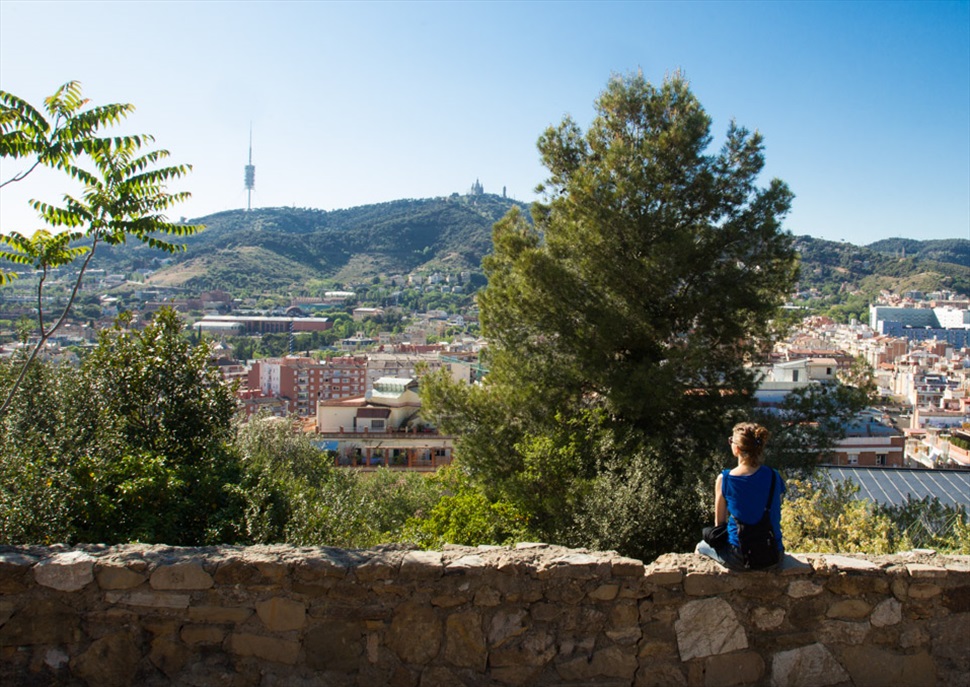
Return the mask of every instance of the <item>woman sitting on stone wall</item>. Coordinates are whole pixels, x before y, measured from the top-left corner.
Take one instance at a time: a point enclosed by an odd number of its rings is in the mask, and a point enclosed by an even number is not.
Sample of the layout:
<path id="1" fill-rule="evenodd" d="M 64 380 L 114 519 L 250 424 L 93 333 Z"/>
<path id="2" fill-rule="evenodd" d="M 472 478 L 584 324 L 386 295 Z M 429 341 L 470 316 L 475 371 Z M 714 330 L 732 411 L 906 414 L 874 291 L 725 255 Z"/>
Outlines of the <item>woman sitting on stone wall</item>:
<path id="1" fill-rule="evenodd" d="M 717 478 L 715 488 L 715 526 L 705 528 L 703 541 L 699 542 L 694 552 L 705 555 L 732 569 L 762 569 L 776 564 L 781 560 L 784 550 L 780 525 L 782 495 L 786 489 L 782 478 L 775 470 L 762 464 L 762 456 L 770 434 L 765 427 L 754 423 L 740 423 L 734 427 L 729 443 L 738 463 L 735 468 L 723 471 Z"/>

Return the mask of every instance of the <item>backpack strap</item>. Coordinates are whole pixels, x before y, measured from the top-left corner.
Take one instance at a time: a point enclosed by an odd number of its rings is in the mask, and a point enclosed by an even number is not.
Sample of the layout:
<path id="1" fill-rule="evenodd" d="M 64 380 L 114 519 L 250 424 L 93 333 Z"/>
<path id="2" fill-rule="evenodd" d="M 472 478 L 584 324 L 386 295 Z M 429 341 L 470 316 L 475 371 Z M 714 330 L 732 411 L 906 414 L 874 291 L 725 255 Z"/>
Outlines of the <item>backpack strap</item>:
<path id="1" fill-rule="evenodd" d="M 772 474 L 771 479 L 771 483 L 767 500 L 765 508 L 765 512 L 769 512 L 772 502 L 774 493 L 776 477 L 776 473 L 774 469 L 769 467 Z"/>

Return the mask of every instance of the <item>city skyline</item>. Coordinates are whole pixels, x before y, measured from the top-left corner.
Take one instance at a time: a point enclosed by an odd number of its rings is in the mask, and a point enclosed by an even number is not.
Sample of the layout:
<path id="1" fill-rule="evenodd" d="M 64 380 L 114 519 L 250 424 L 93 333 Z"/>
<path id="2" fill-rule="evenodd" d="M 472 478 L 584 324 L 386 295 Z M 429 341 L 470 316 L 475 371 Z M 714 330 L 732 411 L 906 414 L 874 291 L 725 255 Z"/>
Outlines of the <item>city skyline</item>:
<path id="1" fill-rule="evenodd" d="M 594 116 L 593 103 L 612 75 L 641 71 L 653 83 L 680 69 L 711 116 L 714 153 L 732 120 L 764 134 L 767 163 L 763 183 L 776 176 L 787 182 L 797 197 L 784 226 L 794 234 L 864 244 L 891 237 L 926 239 L 970 238 L 970 2 L 886 3 L 290 3 L 32 3 L 4 0 L 0 3 L 0 87 L 37 105 L 64 81 L 79 79 L 92 103 L 131 102 L 138 108 L 121 130 L 151 133 L 176 163 L 191 163 L 195 171 L 177 185 L 194 196 L 172 214 L 192 218 L 248 205 L 244 173 L 252 125 L 252 163 L 260 171 L 252 196 L 253 207 L 297 206 L 330 210 L 401 199 L 463 194 L 479 178 L 486 191 L 530 202 L 546 176 L 534 144 L 542 132 L 569 114 L 584 128 Z M 0 198 L 0 230 L 29 232 L 38 226 L 26 199 L 53 201 L 69 189 L 58 175 L 34 173 L 27 181 L 5 187 Z M 5 161 L 0 171 L 4 180 L 21 167 Z"/>

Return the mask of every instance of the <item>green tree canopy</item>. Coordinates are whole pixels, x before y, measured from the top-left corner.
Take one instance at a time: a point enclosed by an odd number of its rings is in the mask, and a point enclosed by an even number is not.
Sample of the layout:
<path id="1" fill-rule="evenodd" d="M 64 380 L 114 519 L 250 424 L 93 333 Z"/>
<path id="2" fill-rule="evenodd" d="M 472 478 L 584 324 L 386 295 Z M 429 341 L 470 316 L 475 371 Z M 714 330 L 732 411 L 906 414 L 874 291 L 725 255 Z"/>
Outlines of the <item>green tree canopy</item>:
<path id="1" fill-rule="evenodd" d="M 732 123 L 720 152 L 709 154 L 711 121 L 683 78 L 676 74 L 657 88 L 639 75 L 612 78 L 596 104 L 596 117 L 585 132 L 569 117 L 540 136 L 538 148 L 551 176 L 541 190 L 546 201 L 533 206 L 533 227 L 515 209 L 493 228 L 494 251 L 482 264 L 490 282 L 479 297 L 483 332 L 489 340 L 489 374 L 481 387 L 463 388 L 440 379 L 425 385 L 427 400 L 442 427 L 457 434 L 460 459 L 489 489 L 531 515 L 537 535 L 567 543 L 612 546 L 640 556 L 666 549 L 689 537 L 708 504 L 712 458 L 723 451 L 727 428 L 749 408 L 756 380 L 745 364 L 771 340 L 774 313 L 794 284 L 796 265 L 791 238 L 780 226 L 793 195 L 779 179 L 757 186 L 764 164 L 762 137 Z M 620 535 L 604 510 L 638 519 Z M 671 509 L 652 517 L 642 509 Z"/>

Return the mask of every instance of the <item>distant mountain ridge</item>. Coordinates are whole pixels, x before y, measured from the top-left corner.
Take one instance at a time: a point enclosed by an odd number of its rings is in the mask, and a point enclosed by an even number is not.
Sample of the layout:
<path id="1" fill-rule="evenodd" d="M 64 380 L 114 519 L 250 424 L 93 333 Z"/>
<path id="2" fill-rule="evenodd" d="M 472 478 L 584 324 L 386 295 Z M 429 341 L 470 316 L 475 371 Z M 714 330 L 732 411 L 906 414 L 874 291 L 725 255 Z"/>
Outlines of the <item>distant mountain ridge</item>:
<path id="1" fill-rule="evenodd" d="M 311 279 L 351 285 L 382 275 L 438 270 L 480 272 L 481 258 L 491 250 L 491 226 L 516 205 L 528 216 L 528 205 L 502 196 L 480 193 L 427 199 L 406 199 L 334 211 L 294 208 L 273 208 L 226 211 L 192 221 L 207 225 L 205 230 L 185 240 L 188 249 L 150 277 L 151 284 L 183 287 L 190 292 L 221 288 L 234 293 L 290 292 L 302 290 Z M 801 289 L 815 289 L 827 295 L 853 291 L 876 295 L 881 289 L 894 291 L 947 289 L 970 294 L 970 240 L 953 239 L 937 240 L 888 239 L 864 246 L 800 236 L 793 238 L 801 259 Z M 167 256 L 143 246 L 128 246 L 100 252 L 95 265 L 115 272 L 157 268 L 159 259 Z"/>

